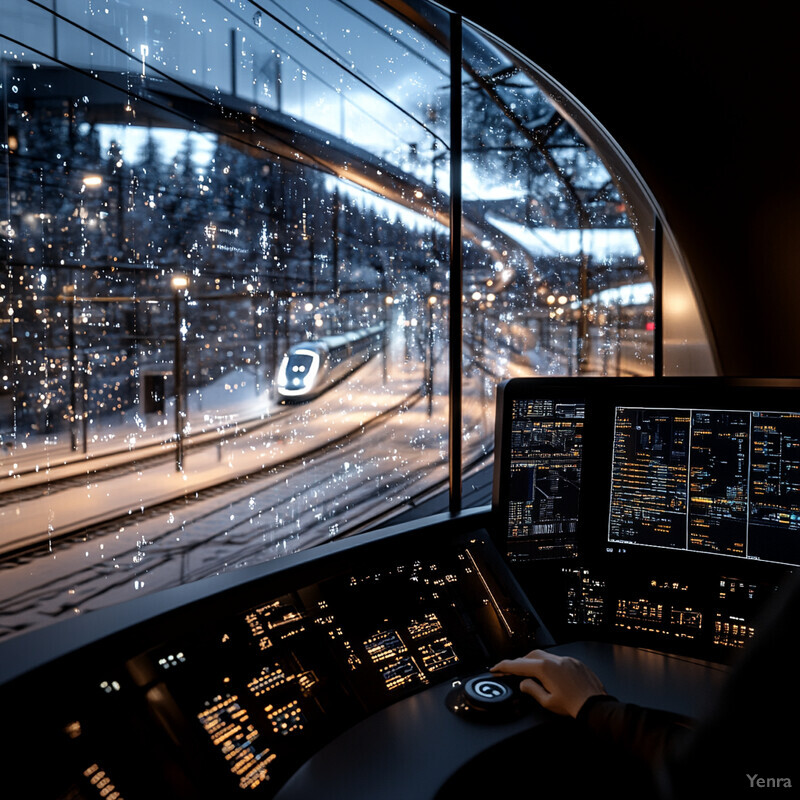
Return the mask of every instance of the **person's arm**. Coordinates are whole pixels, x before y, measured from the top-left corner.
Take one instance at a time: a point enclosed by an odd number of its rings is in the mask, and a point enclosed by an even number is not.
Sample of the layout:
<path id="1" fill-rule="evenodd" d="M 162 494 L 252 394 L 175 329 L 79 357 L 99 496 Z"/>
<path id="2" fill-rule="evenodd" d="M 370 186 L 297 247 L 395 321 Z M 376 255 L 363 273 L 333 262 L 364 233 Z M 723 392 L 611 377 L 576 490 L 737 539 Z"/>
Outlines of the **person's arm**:
<path id="1" fill-rule="evenodd" d="M 495 673 L 521 676 L 520 690 L 534 698 L 542 707 L 559 715 L 572 717 L 611 744 L 623 748 L 637 759 L 655 767 L 692 727 L 692 720 L 681 715 L 622 702 L 608 694 L 599 677 L 581 661 L 570 657 L 562 657 L 537 649 L 522 658 L 503 660 L 490 669 Z"/>

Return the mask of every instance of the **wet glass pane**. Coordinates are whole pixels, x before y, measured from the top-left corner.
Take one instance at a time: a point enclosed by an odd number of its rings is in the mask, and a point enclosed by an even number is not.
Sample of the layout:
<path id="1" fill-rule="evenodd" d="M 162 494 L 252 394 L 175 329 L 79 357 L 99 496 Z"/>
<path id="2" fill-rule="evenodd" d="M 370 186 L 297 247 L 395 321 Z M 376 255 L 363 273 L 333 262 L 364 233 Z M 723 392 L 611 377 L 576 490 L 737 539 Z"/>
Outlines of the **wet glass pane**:
<path id="1" fill-rule="evenodd" d="M 475 400 L 475 412 L 465 415 L 465 434 L 490 449 L 493 435 L 493 385 L 506 378 L 524 375 L 653 375 L 653 294 L 650 273 L 642 253 L 641 234 L 633 223 L 616 181 L 597 152 L 590 146 L 538 85 L 534 72 L 514 54 L 467 24 L 464 33 L 464 159 L 463 182 L 465 216 L 482 221 L 482 243 L 468 248 L 465 263 L 465 393 Z"/>
<path id="2" fill-rule="evenodd" d="M 450 66 L 447 16 L 436 6 L 419 27 L 371 0 L 260 4 L 246 0 L 150 1 L 135 6 L 121 0 L 48 0 L 39 4 L 0 0 L 0 30 L 3 131 L 0 292 L 0 512 L 3 579 L 0 595 L 0 636 L 373 528 L 448 485 L 450 277 Z M 510 375 L 652 375 L 654 360 L 652 266 L 648 195 L 628 174 L 617 152 L 583 139 L 591 125 L 576 123 L 536 68 L 467 23 L 463 57 L 463 345 L 463 456 L 466 469 L 491 466 L 496 383 Z M 708 348 L 679 250 L 665 238 L 664 289 L 679 300 L 664 306 L 665 335 L 678 370 L 701 361 Z"/>
<path id="3" fill-rule="evenodd" d="M 137 5 L 107 0 L 41 5 L 0 2 L 4 131 L 0 344 L 2 424 L 2 584 L 0 636 L 141 594 L 265 560 L 384 523 L 419 497 L 447 484 L 447 201 L 437 184 L 447 185 L 447 53 L 372 2 L 260 5 L 222 0 L 188 4 L 164 0 Z"/>

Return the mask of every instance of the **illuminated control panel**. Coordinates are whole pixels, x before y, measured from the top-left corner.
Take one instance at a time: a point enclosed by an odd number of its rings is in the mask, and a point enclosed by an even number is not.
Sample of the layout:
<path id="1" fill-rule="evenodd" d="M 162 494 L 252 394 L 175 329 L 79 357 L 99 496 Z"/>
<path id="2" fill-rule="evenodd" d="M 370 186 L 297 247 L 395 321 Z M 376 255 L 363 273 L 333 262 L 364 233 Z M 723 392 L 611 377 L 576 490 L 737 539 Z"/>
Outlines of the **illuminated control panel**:
<path id="1" fill-rule="evenodd" d="M 449 527 L 444 535 L 400 542 L 353 548 L 357 556 L 305 567 L 290 577 L 278 569 L 277 579 L 259 578 L 243 590 L 168 614 L 162 626 L 123 636 L 124 656 L 104 647 L 80 659 L 73 674 L 60 667 L 58 685 L 35 686 L 36 701 L 48 709 L 47 725 L 28 715 L 22 723 L 53 758 L 46 775 L 20 763 L 35 796 L 57 800 L 68 797 L 138 800 L 154 797 L 273 797 L 301 765 L 333 739 L 373 714 L 428 688 L 481 672 L 497 660 L 553 643 L 484 530 L 463 534 Z M 127 645 L 127 640 L 137 634 L 147 645 Z M 172 613 L 179 614 L 179 622 L 168 622 Z"/>
<path id="2" fill-rule="evenodd" d="M 607 564 L 605 569 L 584 567 L 577 569 L 563 567 L 561 573 L 564 611 L 567 627 L 593 628 L 595 636 L 602 631 L 612 640 L 682 652 L 723 662 L 731 660 L 755 634 L 761 611 L 779 586 L 769 581 L 746 581 L 736 577 L 699 570 L 693 573 L 651 574 L 622 569 L 610 572 Z"/>
<path id="3" fill-rule="evenodd" d="M 535 618 L 503 587 L 489 557 L 494 550 L 488 539 L 471 538 L 455 549 L 430 548 L 424 557 L 402 559 L 355 569 L 284 593 L 234 615 L 218 629 L 202 629 L 148 653 L 140 667 L 146 673 L 157 672 L 165 693 L 156 704 L 164 705 L 167 698 L 181 709 L 182 725 L 198 723 L 207 736 L 207 754 L 239 789 L 279 785 L 306 757 L 342 728 L 396 700 L 442 680 L 482 666 L 498 652 L 515 652 L 535 641 Z"/>

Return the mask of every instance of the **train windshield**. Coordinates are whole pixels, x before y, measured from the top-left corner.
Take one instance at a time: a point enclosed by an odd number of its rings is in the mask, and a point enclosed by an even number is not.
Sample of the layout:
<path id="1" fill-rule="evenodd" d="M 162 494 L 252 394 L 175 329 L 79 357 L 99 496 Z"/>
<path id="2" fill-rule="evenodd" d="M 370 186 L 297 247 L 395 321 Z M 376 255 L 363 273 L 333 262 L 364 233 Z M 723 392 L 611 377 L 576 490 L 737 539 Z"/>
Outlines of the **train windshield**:
<path id="1" fill-rule="evenodd" d="M 399 16 L 405 4 L 330 0 L 269 6 L 256 2 L 79 0 L 61 5 L 0 0 L 3 125 L 0 304 L 0 559 L 0 637 L 140 595 L 264 561 L 391 522 L 448 485 L 451 375 L 460 380 L 463 476 L 490 475 L 493 454 L 495 388 L 500 380 L 517 375 L 652 375 L 656 335 L 676 346 L 664 357 L 669 369 L 709 372 L 709 348 L 681 256 L 667 230 L 663 241 L 664 332 L 654 333 L 652 231 L 636 222 L 655 218 L 649 194 L 603 130 L 532 64 L 465 20 L 462 53 L 449 53 L 449 17 L 438 4 L 416 3 L 413 19 Z M 304 402 L 284 402 L 281 388 L 300 391 L 315 375 L 314 341 L 352 334 L 359 343 Z M 450 229 L 462 238 L 461 285 L 452 281 Z M 463 216 L 450 225 L 451 191 L 459 191 Z M 460 110 L 450 103 L 454 78 L 463 86 Z M 463 119 L 463 137 L 451 142 L 453 114 Z M 451 330 L 460 330 L 463 352 L 451 355 Z"/>

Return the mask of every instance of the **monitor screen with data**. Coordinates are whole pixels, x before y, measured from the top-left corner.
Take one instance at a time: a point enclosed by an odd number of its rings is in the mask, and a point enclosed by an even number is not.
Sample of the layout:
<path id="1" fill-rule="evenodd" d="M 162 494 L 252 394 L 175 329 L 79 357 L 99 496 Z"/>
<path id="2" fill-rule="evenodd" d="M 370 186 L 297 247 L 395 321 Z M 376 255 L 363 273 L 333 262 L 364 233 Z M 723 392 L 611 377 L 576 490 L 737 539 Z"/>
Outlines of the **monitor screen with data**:
<path id="1" fill-rule="evenodd" d="M 715 378 L 647 379 L 558 379 L 536 378 L 509 380 L 499 388 L 493 506 L 496 536 L 501 550 L 513 565 L 568 558 L 599 547 L 657 548 L 800 566 L 800 381 L 756 381 Z"/>

